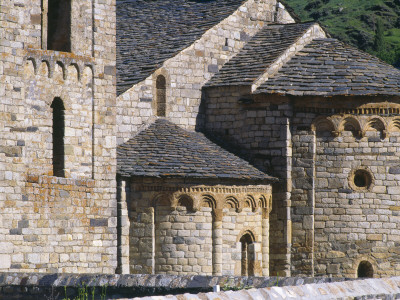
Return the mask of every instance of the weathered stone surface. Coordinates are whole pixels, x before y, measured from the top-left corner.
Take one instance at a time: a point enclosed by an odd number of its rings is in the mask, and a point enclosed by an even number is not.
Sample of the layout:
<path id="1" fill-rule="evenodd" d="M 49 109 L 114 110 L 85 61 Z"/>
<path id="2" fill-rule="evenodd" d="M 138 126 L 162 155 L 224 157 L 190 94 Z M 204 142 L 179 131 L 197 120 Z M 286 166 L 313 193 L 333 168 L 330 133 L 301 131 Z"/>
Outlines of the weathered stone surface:
<path id="1" fill-rule="evenodd" d="M 54 7 L 47 6 L 50 1 L 6 1 L 1 3 L 0 83 L 0 271 L 91 273 L 95 272 L 114 273 L 117 264 L 116 247 L 116 223 L 106 227 L 90 228 L 90 219 L 113 218 L 116 205 L 115 186 L 116 161 L 115 124 L 115 40 L 116 32 L 115 1 L 105 0 L 100 3 L 95 1 L 73 2 L 70 10 L 61 8 L 58 21 L 72 17 L 69 37 L 65 36 L 66 40 L 71 40 L 69 49 L 48 44 L 48 35 L 55 26 L 50 19 L 54 16 Z M 62 154 L 64 165 L 61 172 L 54 173 L 53 162 L 53 146 L 60 144 L 53 139 L 53 121 L 54 109 L 53 102 L 58 97 L 62 101 L 64 121 Z M 103 246 L 92 246 L 92 242 L 101 237 Z M 58 32 L 56 39 L 64 34 Z"/>
<path id="2" fill-rule="evenodd" d="M 193 299 L 278 299 L 288 299 L 292 298 L 299 299 L 345 299 L 349 298 L 384 299 L 392 299 L 400 296 L 400 279 L 398 277 L 383 279 L 374 279 L 360 280 L 348 282 L 321 283 L 311 284 L 307 284 L 299 286 L 275 287 L 235 291 L 228 291 L 216 293 L 187 294 L 174 296 L 152 297 L 134 298 L 137 299 L 149 300 L 156 299 L 180 299 L 184 300 Z"/>
<path id="3" fill-rule="evenodd" d="M 0 275 L 0 298 L 11 299 L 29 299 L 48 298 L 58 294 L 65 295 L 65 289 L 67 287 L 68 297 L 74 297 L 78 296 L 79 288 L 83 285 L 87 286 L 91 296 L 92 289 L 95 288 L 95 296 L 99 296 L 106 285 L 106 297 L 114 299 L 122 299 L 127 297 L 152 296 L 159 294 L 182 294 L 186 292 L 195 293 L 203 293 L 212 291 L 213 287 L 217 285 L 229 287 L 251 287 L 255 288 L 276 287 L 277 283 L 281 286 L 285 286 L 296 285 L 298 288 L 305 284 L 344 281 L 349 279 L 337 278 L 319 278 L 293 277 L 289 278 L 281 277 L 245 277 L 223 276 L 185 276 L 163 275 L 126 275 L 88 274 L 81 275 L 50 273 L 45 274 L 37 273 L 4 273 Z"/>

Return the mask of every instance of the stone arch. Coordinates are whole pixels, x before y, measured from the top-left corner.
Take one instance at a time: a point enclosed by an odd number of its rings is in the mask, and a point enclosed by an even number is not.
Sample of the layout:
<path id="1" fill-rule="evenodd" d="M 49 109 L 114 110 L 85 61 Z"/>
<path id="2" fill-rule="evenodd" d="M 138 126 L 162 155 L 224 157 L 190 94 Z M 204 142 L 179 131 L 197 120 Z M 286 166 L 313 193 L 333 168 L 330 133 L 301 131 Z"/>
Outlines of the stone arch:
<path id="1" fill-rule="evenodd" d="M 68 79 L 74 81 L 78 82 L 80 79 L 80 74 L 78 65 L 74 63 L 73 63 L 68 66 Z"/>
<path id="2" fill-rule="evenodd" d="M 152 105 L 153 111 L 153 115 L 161 117 L 166 117 L 168 113 L 168 98 L 170 82 L 170 76 L 165 68 L 162 68 L 155 71 L 152 77 L 153 79 L 153 96 L 154 100 Z"/>
<path id="3" fill-rule="evenodd" d="M 205 195 L 202 195 L 201 207 L 209 207 L 213 209 L 213 210 L 216 209 L 217 204 L 215 199 L 212 195 L 208 194 L 203 194 Z"/>
<path id="4" fill-rule="evenodd" d="M 63 90 L 54 93 L 47 96 L 43 99 L 47 104 L 50 107 L 55 97 L 56 99 L 57 97 L 62 99 L 64 106 L 66 112 L 71 111 L 71 100 L 69 96 L 68 91 L 67 89 L 61 89 Z"/>
<path id="5" fill-rule="evenodd" d="M 391 132 L 400 132 L 400 118 L 395 118 L 393 119 L 392 119 L 388 126 L 388 131 Z"/>
<path id="6" fill-rule="evenodd" d="M 54 80 L 64 80 L 66 79 L 66 75 L 65 66 L 62 62 L 58 61 L 57 61 L 54 67 L 54 69 L 53 76 Z"/>
<path id="7" fill-rule="evenodd" d="M 252 195 L 247 195 L 244 200 L 243 202 L 243 206 L 244 208 L 249 207 L 250 207 L 252 211 L 255 211 L 256 207 L 257 209 L 257 205 L 256 201 Z"/>
<path id="8" fill-rule="evenodd" d="M 255 271 L 255 267 L 254 262 L 256 253 L 255 252 L 254 244 L 256 240 L 254 235 L 252 231 L 251 230 L 247 230 L 245 231 L 239 235 L 239 241 L 241 245 L 241 276 L 254 276 Z"/>
<path id="9" fill-rule="evenodd" d="M 48 61 L 44 60 L 43 60 L 40 65 L 37 73 L 41 76 L 50 78 L 50 63 Z"/>
<path id="10" fill-rule="evenodd" d="M 24 69 L 24 73 L 25 77 L 29 77 L 28 78 L 33 76 L 36 75 L 37 70 L 37 66 L 36 62 L 34 58 L 28 58 L 25 63 Z"/>
<path id="11" fill-rule="evenodd" d="M 263 208 L 268 208 L 269 204 L 269 202 L 265 195 L 261 195 L 259 196 L 258 207 Z"/>
<path id="12" fill-rule="evenodd" d="M 379 133 L 381 139 L 384 139 L 386 135 L 386 123 L 382 118 L 378 117 L 374 117 L 370 119 L 369 119 L 364 128 L 363 132 L 364 134 L 368 131 L 375 131 Z"/>
<path id="13" fill-rule="evenodd" d="M 158 193 L 153 199 L 151 203 L 153 205 L 151 206 L 155 208 L 158 206 L 172 206 L 172 203 L 170 195 L 166 193 Z"/>
<path id="14" fill-rule="evenodd" d="M 90 85 L 91 88 L 93 76 L 93 70 L 91 66 L 87 65 L 83 68 L 81 79 L 83 86 Z"/>
<path id="15" fill-rule="evenodd" d="M 368 255 L 362 255 L 353 261 L 352 274 L 350 273 L 349 275 L 354 278 L 369 278 L 368 276 L 364 277 L 360 277 L 359 275 L 368 275 L 372 276 L 370 278 L 374 277 L 378 268 L 378 265 L 376 261 L 372 256 Z M 371 273 L 372 270 L 372 275 Z M 358 273 L 361 272 L 360 274 Z"/>
<path id="16" fill-rule="evenodd" d="M 362 136 L 360 123 L 358 119 L 352 116 L 348 116 L 344 118 L 340 124 L 339 129 L 340 132 L 346 131 L 350 131 L 355 138 L 361 138 Z"/>
<path id="17" fill-rule="evenodd" d="M 237 212 L 239 212 L 240 208 L 239 201 L 233 196 L 227 196 L 224 202 L 224 206 L 223 208 L 233 209 Z"/>
<path id="18" fill-rule="evenodd" d="M 365 260 L 364 260 L 360 262 L 357 269 L 357 278 L 373 278 L 374 274 L 374 270 L 372 265 L 369 261 Z"/>
<path id="19" fill-rule="evenodd" d="M 319 135 L 327 135 L 334 136 L 337 130 L 335 125 L 333 121 L 328 117 L 321 116 L 316 118 L 313 122 L 311 126 L 312 131 L 314 131 Z"/>
<path id="20" fill-rule="evenodd" d="M 194 210 L 194 201 L 192 197 L 191 197 L 187 194 L 182 194 L 177 197 L 176 206 L 181 206 L 185 207 L 187 212 L 193 212 Z"/>

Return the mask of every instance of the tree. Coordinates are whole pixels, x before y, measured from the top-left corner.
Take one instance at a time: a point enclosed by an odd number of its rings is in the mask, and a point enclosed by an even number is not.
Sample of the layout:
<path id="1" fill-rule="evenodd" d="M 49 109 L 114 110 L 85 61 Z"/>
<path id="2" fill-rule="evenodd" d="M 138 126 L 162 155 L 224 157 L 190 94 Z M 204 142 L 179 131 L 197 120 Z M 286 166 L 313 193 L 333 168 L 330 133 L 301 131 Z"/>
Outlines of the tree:
<path id="1" fill-rule="evenodd" d="M 378 52 L 382 52 L 384 51 L 386 47 L 384 39 L 384 26 L 383 22 L 381 18 L 378 18 L 376 25 L 376 28 L 374 42 L 374 50 Z"/>

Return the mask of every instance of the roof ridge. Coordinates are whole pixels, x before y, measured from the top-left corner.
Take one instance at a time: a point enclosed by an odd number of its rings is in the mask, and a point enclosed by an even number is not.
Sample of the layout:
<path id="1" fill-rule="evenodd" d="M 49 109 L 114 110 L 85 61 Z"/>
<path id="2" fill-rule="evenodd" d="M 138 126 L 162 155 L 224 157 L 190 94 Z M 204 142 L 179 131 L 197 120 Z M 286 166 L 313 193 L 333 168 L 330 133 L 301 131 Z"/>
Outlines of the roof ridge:
<path id="1" fill-rule="evenodd" d="M 281 68 L 293 57 L 314 39 L 314 38 L 318 37 L 327 36 L 318 23 L 314 22 L 309 23 L 302 23 L 310 26 L 305 30 L 304 30 L 302 35 L 297 38 L 284 52 L 271 63 L 264 73 L 259 76 L 253 83 L 251 87 L 252 92 L 256 91 L 260 85 L 261 85 L 271 77 L 278 73 Z M 290 50 L 294 47 L 294 51 Z"/>
<path id="2" fill-rule="evenodd" d="M 282 56 L 289 49 L 314 26 L 320 28 L 317 22 L 305 22 L 303 23 L 277 24 L 265 24 L 262 29 L 249 40 L 244 47 L 221 68 L 204 86 L 216 86 L 239 85 L 251 86 L 265 74 Z"/>
<path id="3" fill-rule="evenodd" d="M 348 95 L 351 96 L 370 96 L 383 95 L 400 96 L 399 90 L 400 84 L 400 70 L 372 55 L 345 43 L 337 39 L 327 38 L 319 38 L 312 41 L 288 62 L 282 68 L 277 75 L 264 82 L 254 93 L 269 93 L 284 94 L 301 96 L 305 95 L 324 96 Z"/>

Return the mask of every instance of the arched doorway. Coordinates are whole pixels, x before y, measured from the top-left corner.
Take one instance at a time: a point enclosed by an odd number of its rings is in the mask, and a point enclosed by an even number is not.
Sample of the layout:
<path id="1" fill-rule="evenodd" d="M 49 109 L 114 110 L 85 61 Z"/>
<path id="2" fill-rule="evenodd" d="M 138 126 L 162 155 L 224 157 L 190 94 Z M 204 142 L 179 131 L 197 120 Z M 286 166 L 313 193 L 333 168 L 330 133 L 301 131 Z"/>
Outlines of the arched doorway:
<path id="1" fill-rule="evenodd" d="M 241 275 L 244 276 L 254 276 L 254 254 L 255 256 L 254 249 L 254 237 L 250 232 L 246 232 L 240 239 L 241 247 Z"/>
<path id="2" fill-rule="evenodd" d="M 357 272 L 357 277 L 360 278 L 373 278 L 374 271 L 371 263 L 367 261 L 361 261 L 358 267 Z"/>

